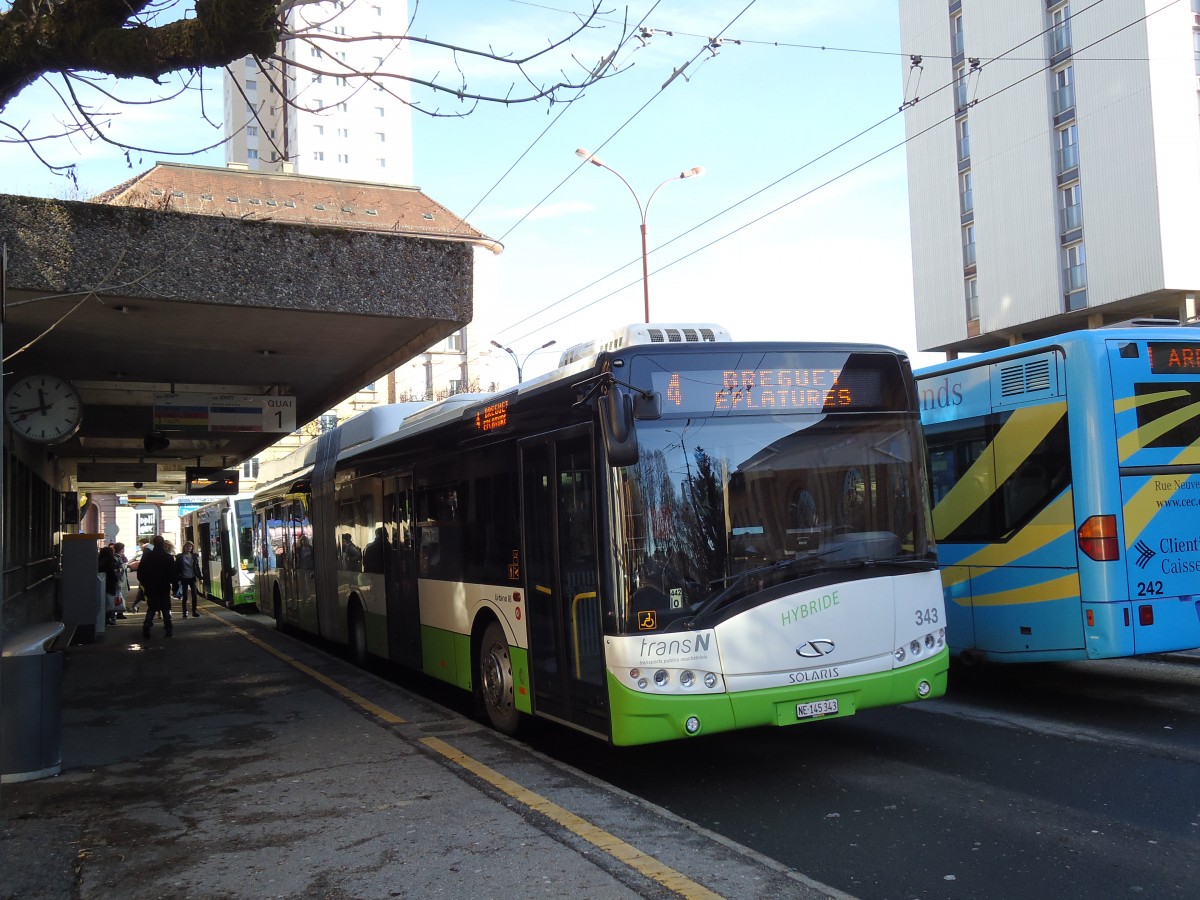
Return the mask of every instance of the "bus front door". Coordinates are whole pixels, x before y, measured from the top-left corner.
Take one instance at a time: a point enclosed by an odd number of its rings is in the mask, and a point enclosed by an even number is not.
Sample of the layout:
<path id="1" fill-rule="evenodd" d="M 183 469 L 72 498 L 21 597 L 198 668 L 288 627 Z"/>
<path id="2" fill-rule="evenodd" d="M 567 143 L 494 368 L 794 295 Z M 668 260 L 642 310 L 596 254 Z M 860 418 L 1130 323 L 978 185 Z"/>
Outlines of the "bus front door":
<path id="1" fill-rule="evenodd" d="M 208 568 L 208 579 L 212 580 L 214 567 L 220 586 L 220 601 L 232 609 L 235 605 L 235 594 L 234 587 L 238 563 L 237 533 L 233 509 L 224 509 L 221 514 L 218 545 L 219 559 L 216 566 Z"/>
<path id="2" fill-rule="evenodd" d="M 317 614 L 313 536 L 313 532 L 307 503 L 303 498 L 292 499 L 288 527 L 287 567 L 284 573 L 284 593 L 285 619 L 308 632 L 319 634 Z"/>
<path id="3" fill-rule="evenodd" d="M 598 575 L 594 496 L 595 484 L 591 439 L 588 428 L 575 428 L 522 443 L 522 505 L 527 608 L 534 709 L 538 714 L 556 718 L 605 736 L 609 729 Z"/>

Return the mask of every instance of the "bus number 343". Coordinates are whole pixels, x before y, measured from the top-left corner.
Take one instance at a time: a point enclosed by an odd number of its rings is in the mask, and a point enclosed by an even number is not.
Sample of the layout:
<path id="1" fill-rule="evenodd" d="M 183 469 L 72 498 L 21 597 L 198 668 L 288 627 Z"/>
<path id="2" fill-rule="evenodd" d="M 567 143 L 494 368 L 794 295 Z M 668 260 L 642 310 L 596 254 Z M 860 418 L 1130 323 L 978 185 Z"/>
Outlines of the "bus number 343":
<path id="1" fill-rule="evenodd" d="M 915 624 L 919 626 L 925 626 L 938 624 L 939 620 L 938 610 L 934 607 L 933 609 L 915 610 Z"/>

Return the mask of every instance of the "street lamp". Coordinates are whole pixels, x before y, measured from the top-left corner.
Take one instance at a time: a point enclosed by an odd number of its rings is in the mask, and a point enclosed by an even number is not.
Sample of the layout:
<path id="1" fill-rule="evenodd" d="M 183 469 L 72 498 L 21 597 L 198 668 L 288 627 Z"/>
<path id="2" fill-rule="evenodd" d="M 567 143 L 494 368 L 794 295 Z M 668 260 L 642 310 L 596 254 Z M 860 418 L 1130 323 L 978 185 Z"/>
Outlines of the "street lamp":
<path id="1" fill-rule="evenodd" d="M 703 167 L 694 167 L 662 182 L 651 193 L 649 198 L 643 206 L 636 192 L 621 174 L 585 149 L 580 148 L 574 152 L 577 156 L 594 165 L 608 170 L 618 177 L 631 192 L 639 208 L 641 237 L 645 319 L 646 324 L 650 321 L 647 238 L 647 217 L 650 203 L 660 188 L 673 181 L 699 176 L 704 173 Z"/>
<path id="2" fill-rule="evenodd" d="M 511 356 L 517 368 L 518 384 L 522 383 L 523 373 L 523 368 L 530 356 L 539 351 L 550 347 L 557 342 L 554 340 L 550 340 L 539 347 L 532 350 L 521 360 L 511 348 L 505 346 L 494 340 L 490 340 L 492 345 L 502 350 Z"/>

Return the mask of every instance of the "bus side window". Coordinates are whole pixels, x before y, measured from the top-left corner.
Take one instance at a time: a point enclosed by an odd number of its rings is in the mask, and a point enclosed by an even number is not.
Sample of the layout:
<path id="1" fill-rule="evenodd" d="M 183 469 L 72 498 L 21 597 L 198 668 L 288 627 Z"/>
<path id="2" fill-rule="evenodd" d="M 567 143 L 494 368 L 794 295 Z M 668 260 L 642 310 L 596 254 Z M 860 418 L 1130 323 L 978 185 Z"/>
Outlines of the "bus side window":
<path id="1" fill-rule="evenodd" d="M 1071 482 L 1070 448 L 1067 419 L 1064 415 L 1032 452 L 1018 466 L 1001 487 L 1001 498 L 1003 506 L 1003 533 L 1008 534 L 1024 525 L 1058 496 Z"/>
<path id="2" fill-rule="evenodd" d="M 425 488 L 418 495 L 418 573 L 420 577 L 456 580 L 462 579 L 463 540 L 461 515 L 467 496 L 466 483 L 456 486 L 441 485 Z"/>
<path id="3" fill-rule="evenodd" d="M 968 497 L 958 503 L 973 503 L 974 507 L 962 521 L 945 531 L 935 511 L 934 523 L 939 529 L 935 539 L 951 541 L 991 540 L 996 535 L 1001 517 L 996 490 L 994 467 L 990 462 L 993 451 L 991 443 L 994 432 L 978 419 L 966 426 L 950 430 L 942 429 L 927 434 L 930 463 L 930 488 L 932 505 L 935 510 L 969 473 L 972 480 Z"/>

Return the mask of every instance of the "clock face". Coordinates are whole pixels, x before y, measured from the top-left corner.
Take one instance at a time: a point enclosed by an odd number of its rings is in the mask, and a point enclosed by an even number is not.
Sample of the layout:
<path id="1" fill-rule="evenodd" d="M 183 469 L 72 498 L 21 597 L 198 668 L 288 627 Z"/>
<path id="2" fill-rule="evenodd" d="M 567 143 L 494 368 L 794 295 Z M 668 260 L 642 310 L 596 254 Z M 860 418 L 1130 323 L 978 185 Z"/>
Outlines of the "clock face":
<path id="1" fill-rule="evenodd" d="M 82 415 L 82 403 L 76 391 L 68 381 L 54 376 L 26 376 L 15 382 L 8 388 L 5 398 L 5 415 L 11 427 L 26 439 L 41 443 L 56 443 L 70 438 L 80 426 Z"/>

